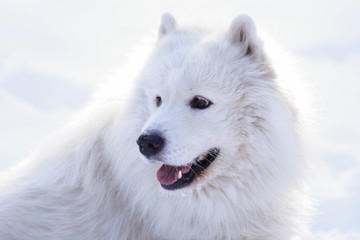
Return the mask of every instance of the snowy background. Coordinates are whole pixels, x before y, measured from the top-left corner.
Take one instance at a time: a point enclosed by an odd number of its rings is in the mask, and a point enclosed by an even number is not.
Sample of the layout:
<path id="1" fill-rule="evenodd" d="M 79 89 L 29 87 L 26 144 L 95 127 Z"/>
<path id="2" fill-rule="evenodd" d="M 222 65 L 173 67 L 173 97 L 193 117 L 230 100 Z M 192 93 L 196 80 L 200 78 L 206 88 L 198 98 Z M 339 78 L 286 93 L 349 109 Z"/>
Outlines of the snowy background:
<path id="1" fill-rule="evenodd" d="M 175 1 L 171 0 L 153 1 L 138 0 L 132 1 L 108 0 L 104 1 L 66 0 L 59 1 L 47 0 L 0 0 L 0 171 L 5 170 L 26 156 L 52 132 L 60 127 L 79 109 L 85 104 L 94 85 L 106 75 L 110 75 L 125 62 L 130 49 L 143 41 L 144 37 L 157 31 L 161 12 L 171 12 L 180 23 L 189 18 L 196 20 L 199 15 L 203 19 L 224 19 L 229 22 L 240 13 L 249 13 L 259 27 L 271 35 L 282 48 L 291 52 L 298 58 L 299 66 L 307 82 L 312 83 L 319 111 L 318 126 L 318 136 L 313 139 L 318 158 L 325 163 L 319 172 L 320 178 L 312 184 L 319 202 L 318 207 L 319 213 L 314 219 L 313 231 L 317 239 L 355 240 L 360 238 L 360 72 L 360 2 L 355 0 L 281 1 L 251 0 L 205 1 Z"/>

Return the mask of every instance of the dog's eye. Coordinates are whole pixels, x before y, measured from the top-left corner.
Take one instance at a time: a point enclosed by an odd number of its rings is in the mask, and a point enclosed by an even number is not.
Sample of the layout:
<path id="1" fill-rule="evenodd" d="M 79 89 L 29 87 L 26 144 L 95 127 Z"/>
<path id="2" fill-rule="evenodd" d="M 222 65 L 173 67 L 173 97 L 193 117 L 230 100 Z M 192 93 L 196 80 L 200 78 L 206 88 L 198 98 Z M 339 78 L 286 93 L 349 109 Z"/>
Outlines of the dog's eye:
<path id="1" fill-rule="evenodd" d="M 196 96 L 191 100 L 190 104 L 191 108 L 196 109 L 204 109 L 210 106 L 212 103 L 211 101 L 201 96 Z"/>
<path id="2" fill-rule="evenodd" d="M 160 96 L 156 96 L 155 101 L 157 107 L 159 107 L 161 105 L 162 101 L 161 97 Z"/>

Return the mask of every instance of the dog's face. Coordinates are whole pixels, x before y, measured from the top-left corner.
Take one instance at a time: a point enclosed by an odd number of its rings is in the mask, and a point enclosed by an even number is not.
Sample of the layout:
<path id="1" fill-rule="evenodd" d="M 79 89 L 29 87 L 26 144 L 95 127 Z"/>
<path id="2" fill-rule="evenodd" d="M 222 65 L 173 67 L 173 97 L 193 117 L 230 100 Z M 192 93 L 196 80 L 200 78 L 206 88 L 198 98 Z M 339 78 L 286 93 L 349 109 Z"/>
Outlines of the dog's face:
<path id="1" fill-rule="evenodd" d="M 236 156 L 243 137 L 241 124 L 246 124 L 247 104 L 245 95 L 255 83 L 250 84 L 248 79 L 255 76 L 251 75 L 259 65 L 257 59 L 260 51 L 255 43 L 252 21 L 247 18 L 235 19 L 228 33 L 223 36 L 204 37 L 206 33 L 180 31 L 176 29 L 174 19 L 166 14 L 160 27 L 160 39 L 156 50 L 143 72 L 142 81 L 144 92 L 143 98 L 148 112 L 148 116 L 137 141 L 142 158 L 151 162 L 159 162 L 163 164 L 157 173 L 158 181 L 164 189 L 173 190 L 197 186 L 193 183 L 204 184 L 221 174 L 223 168 L 231 168 L 231 160 Z"/>
<path id="2" fill-rule="evenodd" d="M 173 78 L 172 80 L 161 82 L 148 88 L 146 97 L 150 116 L 143 127 L 142 132 L 137 141 L 142 156 L 148 161 L 154 162 L 157 161 L 164 164 L 158 172 L 157 177 L 164 189 L 172 190 L 189 186 L 195 180 L 199 181 L 204 174 L 206 169 L 221 156 L 222 144 L 226 139 L 220 139 L 223 131 L 225 120 L 219 116 L 224 116 L 223 96 L 204 82 L 196 82 L 185 80 L 185 76 L 181 73 L 171 72 L 165 78 Z"/>

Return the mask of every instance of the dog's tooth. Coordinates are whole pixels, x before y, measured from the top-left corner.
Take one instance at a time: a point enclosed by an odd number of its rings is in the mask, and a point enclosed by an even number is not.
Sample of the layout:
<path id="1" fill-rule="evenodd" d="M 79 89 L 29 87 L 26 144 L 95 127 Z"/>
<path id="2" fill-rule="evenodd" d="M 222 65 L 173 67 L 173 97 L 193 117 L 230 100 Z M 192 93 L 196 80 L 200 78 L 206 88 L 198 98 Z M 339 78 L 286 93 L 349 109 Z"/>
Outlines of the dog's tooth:
<path id="1" fill-rule="evenodd" d="M 179 170 L 178 177 L 179 180 L 182 176 L 182 172 L 183 171 Z"/>

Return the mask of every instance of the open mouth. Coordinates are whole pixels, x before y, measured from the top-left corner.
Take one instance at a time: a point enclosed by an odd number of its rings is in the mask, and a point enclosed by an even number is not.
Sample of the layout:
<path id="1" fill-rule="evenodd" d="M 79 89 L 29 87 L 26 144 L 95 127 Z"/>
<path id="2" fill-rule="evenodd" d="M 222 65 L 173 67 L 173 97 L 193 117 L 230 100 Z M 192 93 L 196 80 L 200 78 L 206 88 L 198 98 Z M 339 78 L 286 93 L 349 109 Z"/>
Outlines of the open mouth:
<path id="1" fill-rule="evenodd" d="M 193 161 L 195 162 L 190 163 L 185 166 L 173 166 L 164 164 L 157 172 L 157 176 L 158 180 L 163 188 L 167 190 L 174 190 L 178 189 L 183 188 L 191 184 L 197 175 L 199 174 L 211 165 L 211 163 L 215 160 L 219 153 L 219 148 L 212 148 L 207 152 L 202 154 Z"/>

